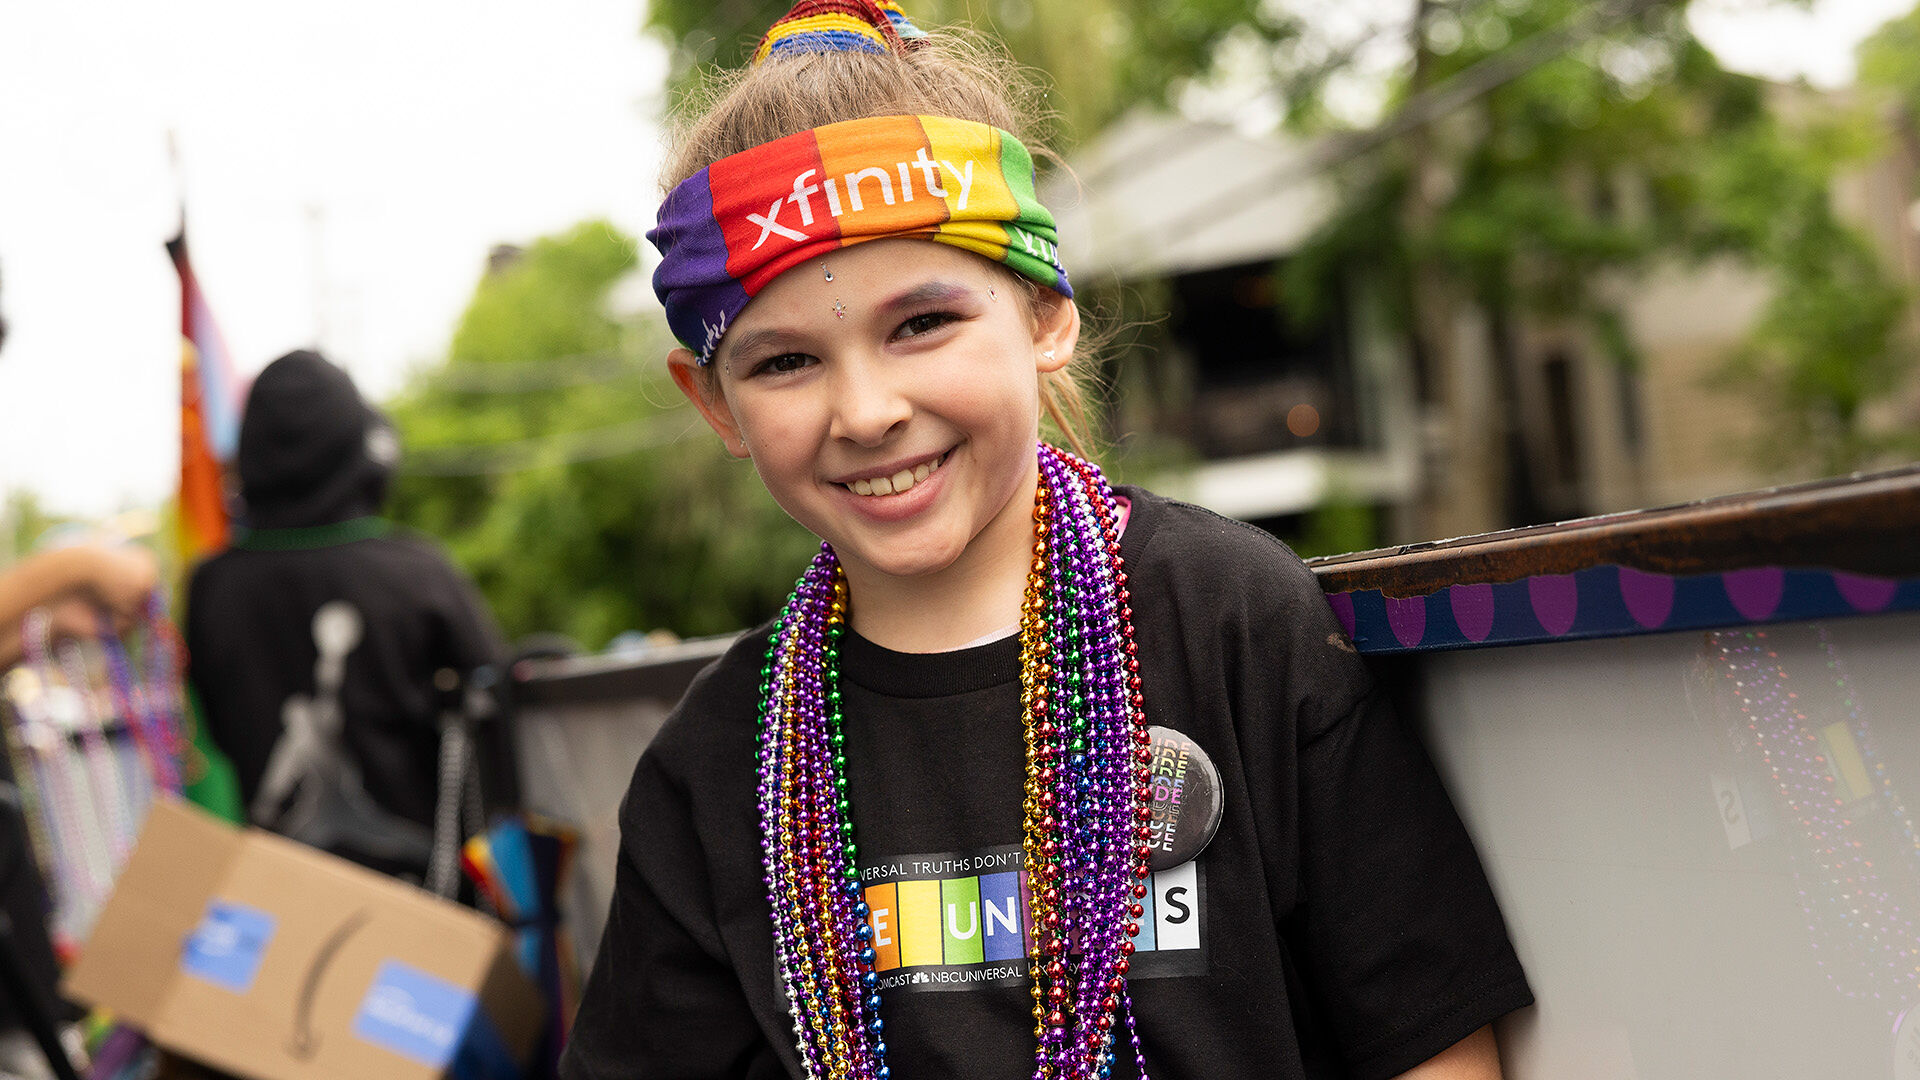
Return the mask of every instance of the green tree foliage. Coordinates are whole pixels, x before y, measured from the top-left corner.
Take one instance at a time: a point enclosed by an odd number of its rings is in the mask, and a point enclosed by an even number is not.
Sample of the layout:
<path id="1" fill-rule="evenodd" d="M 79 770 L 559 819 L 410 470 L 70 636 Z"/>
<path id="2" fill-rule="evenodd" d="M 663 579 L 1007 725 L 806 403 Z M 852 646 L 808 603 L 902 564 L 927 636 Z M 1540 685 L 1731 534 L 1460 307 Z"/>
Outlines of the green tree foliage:
<path id="1" fill-rule="evenodd" d="M 902 7 L 924 28 L 970 27 L 994 36 L 1019 63 L 1043 72 L 1051 91 L 1046 105 L 1059 118 L 1059 149 L 1092 135 L 1124 109 L 1143 103 L 1164 103 L 1183 80 L 1209 71 L 1219 45 L 1230 37 L 1275 45 L 1299 34 L 1298 22 L 1279 5 L 1258 0 L 1077 0 L 1067 3 L 1026 0 L 907 0 Z M 672 49 L 674 85 L 682 90 L 697 83 L 712 67 L 732 68 L 746 62 L 767 27 L 791 6 L 791 0 L 657 0 L 650 5 L 647 26 Z"/>
<path id="2" fill-rule="evenodd" d="M 1359 158 L 1347 171 L 1343 210 L 1285 270 L 1284 292 L 1306 317 L 1326 308 L 1326 285 L 1358 272 L 1393 313 L 1416 310 L 1409 298 L 1433 276 L 1489 314 L 1490 354 L 1506 365 L 1520 319 L 1582 326 L 1623 364 L 1638 362 L 1608 283 L 1627 283 L 1662 261 L 1730 257 L 1769 273 L 1775 299 L 1724 374 L 1770 409 L 1772 462 L 1837 472 L 1869 459 L 1884 446 L 1864 426 L 1870 408 L 1913 368 L 1899 325 L 1910 304 L 1864 239 L 1835 216 L 1829 191 L 1834 173 L 1874 150 L 1879 118 L 1863 125 L 1805 94 L 1783 110 L 1778 89 L 1725 71 L 1691 34 L 1678 1 L 1609 27 L 1412 135 Z M 395 516 L 447 541 L 513 634 L 558 628 L 591 648 L 621 630 L 666 627 L 687 635 L 731 630 L 771 615 L 815 543 L 767 500 L 748 464 L 729 459 L 667 381 L 658 358 L 669 344 L 659 326 L 624 324 L 607 312 L 609 291 L 635 267 L 634 243 L 602 223 L 590 223 L 534 243 L 518 262 L 480 282 L 444 361 L 418 375 L 394 405 L 415 468 L 396 487 Z M 1351 54 L 1305 47 L 1308 36 L 1285 0 L 1084 0 L 1076 4 L 996 0 L 932 0 L 907 6 L 924 27 L 969 25 L 1002 39 L 1017 60 L 1046 72 L 1064 149 L 1129 107 L 1174 101 L 1187 81 L 1214 77 L 1222 52 L 1265 57 L 1259 72 L 1298 128 L 1325 131 L 1334 125 L 1317 92 Z M 1396 94 L 1399 102 L 1594 10 L 1585 0 L 1428 0 L 1420 4 L 1419 59 Z M 736 67 L 790 0 L 657 0 L 647 26 L 673 49 L 675 88 L 686 91 L 716 66 Z M 1894 22 L 1862 50 L 1862 75 L 1899 111 L 1902 136 L 1920 148 L 1920 14 Z M 1339 548 L 1375 526 L 1338 505 L 1314 521 L 1309 546 Z"/>
<path id="3" fill-rule="evenodd" d="M 31 552 L 44 536 L 58 526 L 71 523 L 72 519 L 46 511 L 35 492 L 23 489 L 8 492 L 0 502 L 0 568 Z"/>
<path id="4" fill-rule="evenodd" d="M 1836 170 L 1874 145 L 1864 132 L 1839 123 L 1785 124 L 1771 117 L 1725 143 L 1709 163 L 1707 188 L 1715 194 L 1714 219 L 1707 236 L 1711 246 L 1728 248 L 1769 271 L 1776 290 L 1751 333 L 1718 373 L 1721 384 L 1744 389 L 1763 405 L 1770 428 L 1757 444 L 1757 460 L 1778 469 L 1811 468 L 1826 476 L 1866 466 L 1897 445 L 1896 437 L 1868 426 L 1867 407 L 1894 391 L 1914 365 L 1913 343 L 1901 331 L 1913 298 L 1887 274 L 1880 255 L 1859 232 L 1838 220 L 1828 187 Z"/>
<path id="5" fill-rule="evenodd" d="M 1310 316 L 1321 310 L 1325 284 L 1358 267 L 1386 291 L 1391 311 L 1411 311 L 1418 267 L 1432 268 L 1489 315 L 1489 352 L 1500 367 L 1511 363 L 1515 317 L 1583 326 L 1622 364 L 1638 362 L 1616 301 L 1619 284 L 1663 261 L 1729 256 L 1768 274 L 1776 287 L 1771 304 L 1728 365 L 1725 381 L 1753 389 L 1774 419 L 1763 460 L 1775 466 L 1843 470 L 1868 460 L 1876 444 L 1860 428 L 1863 404 L 1890 389 L 1912 361 L 1896 334 L 1908 297 L 1892 282 L 1862 237 L 1836 217 L 1829 191 L 1836 172 L 1875 149 L 1862 126 L 1811 95 L 1727 72 L 1691 33 L 1681 4 L 1660 5 L 1582 41 L 1433 126 L 1424 139 L 1397 141 L 1348 170 L 1345 206 L 1287 271 L 1286 293 Z M 1518 43 L 1570 24 L 1592 6 L 1576 0 L 1429 6 L 1419 40 L 1434 83 L 1442 83 Z M 1431 201 L 1425 216 L 1408 213 L 1421 197 Z M 1309 99 L 1294 103 L 1311 116 L 1324 116 Z"/>
<path id="6" fill-rule="evenodd" d="M 1334 490 L 1306 516 L 1299 536 L 1283 537 L 1301 558 L 1311 558 L 1371 550 L 1380 544 L 1380 521 L 1376 508 L 1344 491 Z"/>
<path id="7" fill-rule="evenodd" d="M 1916 118 L 1920 116 L 1920 7 L 1916 7 L 1912 12 L 1890 21 L 1864 42 L 1858 50 L 1858 75 L 1860 83 L 1888 95 L 1899 114 L 1903 137 L 1920 148 L 1920 133 L 1915 130 Z"/>
<path id="8" fill-rule="evenodd" d="M 479 282 L 444 361 L 418 374 L 391 407 L 408 449 L 391 509 L 396 519 L 440 538 L 476 581 L 510 636 L 555 629 L 594 649 L 622 630 L 666 628 L 686 636 L 730 631 L 766 618 L 778 607 L 814 544 L 766 498 L 748 464 L 730 459 L 667 379 L 661 359 L 669 345 L 656 329 L 624 324 L 608 312 L 609 293 L 635 268 L 635 244 L 603 222 L 589 222 L 532 244 L 518 260 Z"/>

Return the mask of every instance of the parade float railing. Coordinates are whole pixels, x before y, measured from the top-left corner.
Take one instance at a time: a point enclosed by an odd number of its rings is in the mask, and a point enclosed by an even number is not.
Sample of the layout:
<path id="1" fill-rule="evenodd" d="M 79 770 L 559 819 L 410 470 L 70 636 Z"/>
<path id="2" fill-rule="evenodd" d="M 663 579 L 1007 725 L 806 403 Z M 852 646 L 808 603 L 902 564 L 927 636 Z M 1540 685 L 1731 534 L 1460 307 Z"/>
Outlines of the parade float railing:
<path id="1" fill-rule="evenodd" d="M 1540 1003 L 1501 1025 L 1508 1075 L 1520 1080 L 1573 1077 L 1920 1077 L 1920 764 L 1920 466 L 1643 511 L 1317 560 L 1311 564 L 1343 625 L 1418 727 L 1477 843 Z M 535 808 L 582 823 L 585 844 L 572 917 L 587 963 L 611 892 L 618 803 L 635 760 L 693 674 L 729 643 L 718 638 L 636 656 L 549 662 L 520 671 L 518 739 L 526 797 Z"/>

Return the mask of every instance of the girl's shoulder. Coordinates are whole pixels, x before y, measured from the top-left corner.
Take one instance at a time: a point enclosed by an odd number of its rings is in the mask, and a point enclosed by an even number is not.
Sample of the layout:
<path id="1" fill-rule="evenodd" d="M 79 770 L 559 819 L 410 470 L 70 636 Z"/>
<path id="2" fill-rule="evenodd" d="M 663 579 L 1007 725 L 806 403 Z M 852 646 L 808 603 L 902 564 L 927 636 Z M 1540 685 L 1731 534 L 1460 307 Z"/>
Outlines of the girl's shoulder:
<path id="1" fill-rule="evenodd" d="M 1133 517 L 1122 540 L 1135 623 L 1144 657 L 1180 657 L 1179 677 L 1195 687 L 1231 684 L 1281 703 L 1263 711 L 1263 715 L 1297 715 L 1302 730 L 1319 730 L 1348 712 L 1371 689 L 1372 681 L 1310 569 L 1281 541 L 1256 527 L 1200 507 L 1128 487 L 1120 492 L 1133 499 Z"/>
<path id="2" fill-rule="evenodd" d="M 1321 601 L 1321 594 L 1313 574 L 1288 546 L 1272 534 L 1246 522 L 1230 518 L 1202 506 L 1170 498 L 1136 486 L 1124 485 L 1115 490 L 1132 504 L 1121 547 L 1132 578 L 1167 579 L 1171 584 L 1215 591 L 1232 591 L 1274 602 Z"/>
<path id="3" fill-rule="evenodd" d="M 761 668 L 772 622 L 741 633 L 727 649 L 698 673 L 648 745 L 640 760 L 640 770 L 658 773 L 671 782 L 695 784 L 723 763 L 734 765 L 749 759 L 756 741 Z"/>

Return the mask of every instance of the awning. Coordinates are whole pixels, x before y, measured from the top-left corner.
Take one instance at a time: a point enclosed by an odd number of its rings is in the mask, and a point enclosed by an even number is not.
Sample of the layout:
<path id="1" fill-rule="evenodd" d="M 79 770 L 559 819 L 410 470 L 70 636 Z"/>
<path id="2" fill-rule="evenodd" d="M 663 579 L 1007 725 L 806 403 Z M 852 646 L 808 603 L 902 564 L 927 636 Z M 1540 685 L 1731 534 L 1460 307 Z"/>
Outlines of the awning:
<path id="1" fill-rule="evenodd" d="M 1069 160 L 1070 170 L 1060 170 L 1042 185 L 1041 197 L 1059 221 L 1063 260 L 1076 281 L 1138 280 L 1280 258 L 1291 252 L 1324 223 L 1337 204 L 1334 184 L 1313 166 L 1322 144 L 1281 137 L 1252 138 L 1224 125 L 1201 123 L 1169 115 L 1138 112 L 1125 116 Z"/>

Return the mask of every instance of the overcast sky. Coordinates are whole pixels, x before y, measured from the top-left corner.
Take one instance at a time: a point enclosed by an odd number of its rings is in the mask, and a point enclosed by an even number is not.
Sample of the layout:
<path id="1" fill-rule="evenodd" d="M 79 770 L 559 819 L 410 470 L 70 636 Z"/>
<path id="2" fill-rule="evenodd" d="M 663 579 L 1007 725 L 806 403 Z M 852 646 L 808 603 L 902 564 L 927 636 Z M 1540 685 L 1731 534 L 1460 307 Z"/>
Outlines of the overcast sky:
<path id="1" fill-rule="evenodd" d="M 0 491 L 28 487 L 58 509 L 93 514 L 166 498 L 177 468 L 178 290 L 164 251 L 183 187 L 194 262 L 239 369 L 250 373 L 284 351 L 321 341 L 375 397 L 394 390 L 408 367 L 440 352 L 494 242 L 525 240 L 597 214 L 642 231 L 654 213 L 661 50 L 639 33 L 644 0 L 331 0 L 327 4 L 121 0 L 75 4 L 0 0 L 0 297 L 11 331 L 0 357 Z M 168 132 L 178 144 L 179 180 L 169 164 Z"/>
<path id="2" fill-rule="evenodd" d="M 286 350 L 321 342 L 375 398 L 396 389 L 408 369 L 439 354 L 493 243 L 527 240 L 597 214 L 638 235 L 653 217 L 663 51 L 638 32 L 645 0 L 337 0 L 321 5 L 205 0 L 108 0 L 79 4 L 0 0 L 0 301 L 12 329 L 0 360 L 0 490 L 33 489 L 50 508 L 93 516 L 164 500 L 177 468 L 178 289 L 162 248 L 185 195 L 194 261 L 239 369 L 248 374 Z M 1836 86 L 1850 80 L 1852 44 L 1914 0 L 1819 0 L 1810 16 L 1755 0 L 1699 0 L 1695 26 L 1733 67 Z M 178 173 L 169 162 L 169 132 L 178 146 Z"/>

